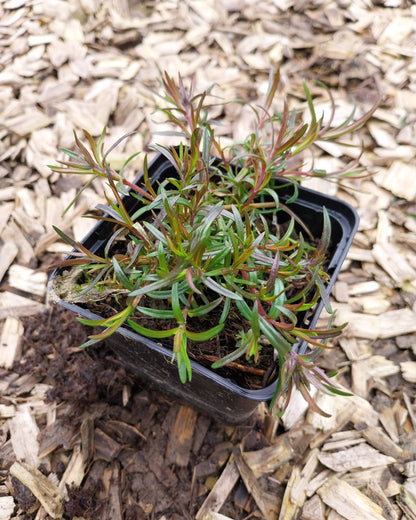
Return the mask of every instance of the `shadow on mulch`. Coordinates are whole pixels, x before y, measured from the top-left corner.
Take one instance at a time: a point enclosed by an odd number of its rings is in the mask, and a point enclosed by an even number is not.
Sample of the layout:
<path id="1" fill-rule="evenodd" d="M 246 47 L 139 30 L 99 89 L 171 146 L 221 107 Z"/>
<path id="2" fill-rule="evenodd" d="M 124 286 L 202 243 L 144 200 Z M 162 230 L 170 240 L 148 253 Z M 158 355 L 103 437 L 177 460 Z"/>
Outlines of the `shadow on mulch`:
<path id="1" fill-rule="evenodd" d="M 46 453 L 51 470 L 61 479 L 76 448 L 87 458 L 80 485 L 67 488 L 68 500 L 65 504 L 64 520 L 80 516 L 85 519 L 158 519 L 165 515 L 170 520 L 193 519 L 237 444 L 243 443 L 245 449 L 259 449 L 269 444 L 263 432 L 263 423 L 254 417 L 239 427 L 225 426 L 202 414 L 197 413 L 187 452 L 175 459 L 175 439 L 172 434 L 181 404 L 170 396 L 159 394 L 145 382 L 126 370 L 105 343 L 83 350 L 78 347 L 87 338 L 86 328 L 77 322 L 72 313 L 56 306 L 42 314 L 24 319 L 23 359 L 14 366 L 14 371 L 21 375 L 30 373 L 38 382 L 49 385 L 45 401 L 56 408 L 56 420 L 51 424 L 40 424 L 40 453 Z M 238 520 L 256 513 L 256 506 L 241 481 L 220 512 Z M 13 481 L 13 493 L 18 506 L 26 513 L 25 520 L 34 519 L 36 515 L 27 489 Z"/>

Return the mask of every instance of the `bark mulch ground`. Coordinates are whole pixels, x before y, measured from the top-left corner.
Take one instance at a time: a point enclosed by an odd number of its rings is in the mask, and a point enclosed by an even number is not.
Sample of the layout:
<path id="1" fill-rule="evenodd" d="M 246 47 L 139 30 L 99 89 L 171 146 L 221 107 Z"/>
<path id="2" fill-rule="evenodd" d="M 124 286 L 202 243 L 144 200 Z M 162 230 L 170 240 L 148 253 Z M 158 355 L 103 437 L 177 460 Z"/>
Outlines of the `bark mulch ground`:
<path id="1" fill-rule="evenodd" d="M 136 2 L 125 0 L 0 0 L 0 520 L 86 519 L 215 520 L 259 518 L 269 520 L 414 520 L 416 516 L 416 155 L 416 94 L 415 43 L 416 6 L 410 0 L 167 0 Z M 79 240 L 88 232 L 90 222 L 79 217 L 103 199 L 103 190 L 89 188 L 65 217 L 61 214 L 80 184 L 51 172 L 47 165 L 63 158 L 59 148 L 71 148 L 74 130 L 88 129 L 96 138 L 107 124 L 109 144 L 128 132 L 136 132 L 112 154 L 113 165 L 139 150 L 149 150 L 149 143 L 173 144 L 167 135 L 155 135 L 167 129 L 155 111 L 160 70 L 176 77 L 179 71 L 186 82 L 193 76 L 199 90 L 217 83 L 216 93 L 223 99 L 263 100 L 270 70 L 279 66 L 281 73 L 281 97 L 300 110 L 308 109 L 302 84 L 305 79 L 317 100 L 318 112 L 329 112 L 329 94 L 314 81 L 327 83 L 342 120 L 357 105 L 357 116 L 382 95 L 380 109 L 353 142 L 332 146 L 322 143 L 314 150 L 314 168 L 335 170 L 359 156 L 372 177 L 339 183 L 323 183 L 318 179 L 305 184 L 352 202 L 361 216 L 360 227 L 332 296 L 338 322 L 349 321 L 347 332 L 323 358 L 326 369 L 339 371 L 338 381 L 354 394 L 351 398 L 317 396 L 318 404 L 332 415 L 328 419 L 306 411 L 303 400 L 296 400 L 282 420 L 271 415 L 263 404 L 246 424 L 229 427 L 188 408 L 125 371 L 114 352 L 103 345 L 80 351 L 86 332 L 70 314 L 47 303 L 47 267 L 69 251 L 52 230 L 54 224 Z M 223 138 L 237 140 L 250 132 L 251 112 L 241 104 L 229 104 L 221 113 Z M 134 178 L 144 158 L 141 154 L 126 175 Z"/>

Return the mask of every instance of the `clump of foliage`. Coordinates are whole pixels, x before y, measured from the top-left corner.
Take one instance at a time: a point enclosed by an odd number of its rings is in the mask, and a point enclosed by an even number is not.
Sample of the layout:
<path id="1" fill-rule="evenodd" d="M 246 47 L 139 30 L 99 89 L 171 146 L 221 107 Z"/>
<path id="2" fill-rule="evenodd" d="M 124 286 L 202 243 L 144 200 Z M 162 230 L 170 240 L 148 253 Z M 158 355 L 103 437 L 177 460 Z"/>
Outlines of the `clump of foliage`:
<path id="1" fill-rule="evenodd" d="M 161 110 L 183 139 L 177 147 L 152 146 L 171 163 L 173 173 L 156 185 L 151 181 L 145 159 L 141 186 L 133 184 L 123 176 L 124 168 L 135 156 L 130 157 L 118 172 L 111 167 L 108 156 L 114 146 L 104 152 L 105 129 L 97 141 L 84 129 L 85 144 L 75 135 L 76 151 L 64 150 L 70 159 L 51 169 L 59 173 L 91 175 L 88 185 L 99 177 L 106 178 L 114 199 L 107 198 L 109 206 L 98 206 L 102 214 L 89 217 L 113 223 L 113 230 L 100 257 L 56 228 L 61 238 L 73 246 L 75 253 L 59 265 L 81 270 L 83 276 L 78 283 L 78 296 L 99 290 L 107 291 L 122 310 L 109 317 L 98 320 L 79 319 L 84 324 L 103 327 L 104 331 L 90 336 L 84 347 L 108 337 L 125 323 L 141 335 L 160 340 L 170 338 L 181 381 L 185 382 L 192 377 L 188 348 L 189 341 L 206 341 L 221 334 L 231 315 L 237 314 L 242 326 L 236 338 L 234 351 L 212 363 L 213 370 L 243 357 L 257 364 L 265 341 L 275 349 L 279 369 L 276 398 L 289 400 L 293 387 L 298 388 L 313 408 L 321 412 L 311 398 L 310 389 L 314 386 L 325 392 L 341 392 L 315 361 L 329 338 L 340 334 L 343 327 L 332 327 L 327 330 L 303 328 L 299 317 L 321 298 L 331 310 L 325 288 L 329 278 L 325 270 L 326 256 L 331 234 L 330 220 L 324 207 L 322 235 L 316 242 L 309 240 L 307 227 L 298 232 L 298 218 L 290 209 L 290 199 L 283 204 L 279 197 L 279 187 L 292 183 L 295 200 L 297 182 L 304 177 L 359 175 L 362 171 L 354 164 L 340 172 L 304 171 L 291 167 L 293 158 L 319 140 L 334 140 L 361 127 L 374 112 L 375 106 L 357 121 L 352 117 L 335 129 L 317 117 L 310 91 L 304 86 L 310 115 L 309 122 L 299 121 L 299 115 L 285 104 L 283 114 L 270 113 L 279 82 L 279 74 L 272 75 L 263 108 L 253 108 L 256 129 L 245 141 L 223 148 L 215 130 L 215 122 L 210 120 L 210 92 L 195 93 L 193 84 L 187 89 L 181 78 L 177 82 L 166 73 L 162 79 L 164 105 Z M 132 215 L 124 208 L 123 195 L 137 197 L 142 204 Z M 297 354 L 292 347 L 304 340 L 310 346 L 305 354 Z M 153 328 L 139 324 L 142 316 L 154 319 Z M 282 214 L 290 217 L 284 229 L 280 224 Z M 210 324 L 201 331 L 201 323 Z"/>

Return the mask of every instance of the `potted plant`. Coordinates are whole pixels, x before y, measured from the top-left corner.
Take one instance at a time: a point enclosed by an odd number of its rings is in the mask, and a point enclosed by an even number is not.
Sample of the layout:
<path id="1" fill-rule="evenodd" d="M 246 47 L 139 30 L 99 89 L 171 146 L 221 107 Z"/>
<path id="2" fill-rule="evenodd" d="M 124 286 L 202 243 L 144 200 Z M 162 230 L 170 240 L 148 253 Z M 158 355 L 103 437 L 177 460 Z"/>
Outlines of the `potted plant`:
<path id="1" fill-rule="evenodd" d="M 132 155 L 118 172 L 112 168 L 107 156 L 119 142 L 104 153 L 105 130 L 97 141 L 84 129 L 85 144 L 75 135 L 76 151 L 64 150 L 70 159 L 51 169 L 58 173 L 90 175 L 94 178 L 105 177 L 111 190 L 108 206 L 98 205 L 99 214 L 88 215 L 99 222 L 83 241 L 77 242 L 55 227 L 60 237 L 75 249 L 54 271 L 50 283 L 52 299 L 82 316 L 80 322 L 100 329 L 82 347 L 106 340 L 128 365 L 192 405 L 228 423 L 239 423 L 253 412 L 259 400 L 279 403 L 284 411 L 294 387 L 298 388 L 313 409 L 323 414 L 310 396 L 311 385 L 325 392 L 343 393 L 318 364 L 327 339 L 340 334 L 344 326 L 318 330 L 315 324 L 324 305 L 330 313 L 329 293 L 357 229 L 358 214 L 346 203 L 299 186 L 300 179 L 312 176 L 330 177 L 362 174 L 356 163 L 338 172 L 302 171 L 296 157 L 318 140 L 335 140 L 361 127 L 374 112 L 376 105 L 358 120 L 351 118 L 335 129 L 328 124 L 317 118 L 310 90 L 304 86 L 311 121 L 305 123 L 285 104 L 282 114 L 270 113 L 280 78 L 278 73 L 272 75 L 263 108 L 253 108 L 257 129 L 244 141 L 225 147 L 217 136 L 215 122 L 210 120 L 209 91 L 195 94 L 193 85 L 186 89 L 180 76 L 176 82 L 166 73 L 163 78 L 164 102 L 162 110 L 183 140 L 177 147 L 153 146 L 158 155 L 148 166 L 145 158 L 143 170 L 132 184 L 122 175 Z"/>

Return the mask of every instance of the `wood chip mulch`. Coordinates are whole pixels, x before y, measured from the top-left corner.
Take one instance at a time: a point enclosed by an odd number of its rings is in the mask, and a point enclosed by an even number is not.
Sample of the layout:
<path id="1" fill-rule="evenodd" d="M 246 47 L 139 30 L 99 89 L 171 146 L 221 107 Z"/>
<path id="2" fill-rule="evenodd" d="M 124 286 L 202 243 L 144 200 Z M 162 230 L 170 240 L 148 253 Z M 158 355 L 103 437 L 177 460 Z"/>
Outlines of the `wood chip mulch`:
<path id="1" fill-rule="evenodd" d="M 416 520 L 416 4 L 406 0 L 148 0 L 139 3 L 124 0 L 0 0 L 0 520 L 84 519 L 239 520 L 254 518 L 269 520 Z M 328 371 L 339 369 L 338 381 L 355 395 L 351 397 L 316 396 L 320 406 L 332 415 L 329 419 L 307 412 L 301 399 L 293 403 L 283 419 L 276 419 L 262 404 L 247 423 L 234 428 L 220 424 L 137 380 L 105 345 L 84 351 L 77 349 L 87 333 L 72 315 L 47 303 L 47 267 L 68 251 L 52 230 L 52 223 L 81 240 L 90 224 L 79 216 L 103 199 L 103 192 L 89 188 L 65 217 L 60 216 L 80 185 L 71 179 L 52 174 L 47 165 L 64 157 L 57 149 L 72 147 L 74 129 L 86 128 L 97 137 L 107 124 L 110 144 L 127 132 L 137 131 L 112 154 L 114 163 L 156 141 L 168 143 L 159 115 L 154 113 L 160 70 L 176 76 L 179 71 L 186 81 L 193 75 L 200 90 L 217 83 L 217 94 L 226 99 L 262 100 L 271 69 L 280 65 L 282 95 L 300 109 L 306 107 L 302 81 L 310 86 L 322 111 L 329 107 L 327 94 L 314 81 L 327 83 L 342 117 L 356 105 L 360 114 L 381 94 L 383 103 L 356 141 L 366 149 L 361 161 L 373 176 L 334 184 L 311 180 L 307 185 L 341 197 L 357 207 L 361 218 L 359 231 L 334 290 L 333 301 L 339 323 L 349 321 L 347 332 L 323 358 Z M 335 169 L 358 155 L 360 150 L 346 145 L 321 145 L 315 151 L 315 167 Z M 249 130 L 250 113 L 240 105 L 227 105 L 223 127 L 224 139 L 244 136 Z M 143 159 L 140 155 L 129 174 L 139 169 Z"/>

